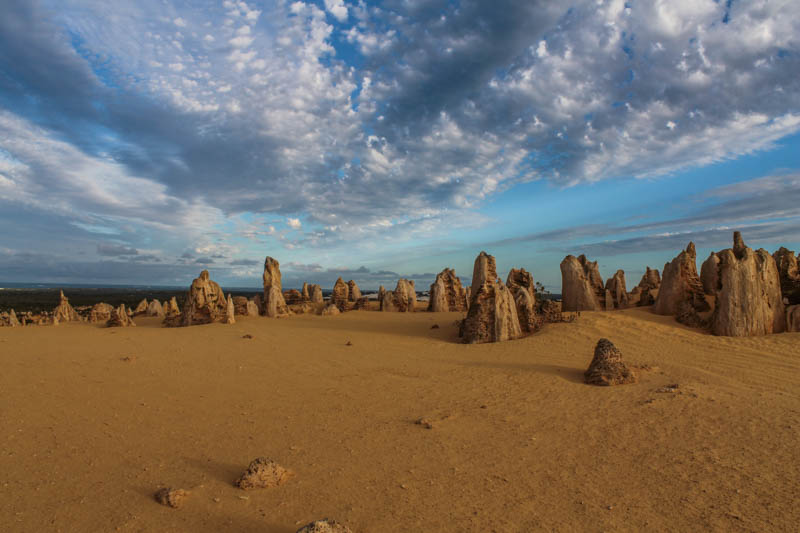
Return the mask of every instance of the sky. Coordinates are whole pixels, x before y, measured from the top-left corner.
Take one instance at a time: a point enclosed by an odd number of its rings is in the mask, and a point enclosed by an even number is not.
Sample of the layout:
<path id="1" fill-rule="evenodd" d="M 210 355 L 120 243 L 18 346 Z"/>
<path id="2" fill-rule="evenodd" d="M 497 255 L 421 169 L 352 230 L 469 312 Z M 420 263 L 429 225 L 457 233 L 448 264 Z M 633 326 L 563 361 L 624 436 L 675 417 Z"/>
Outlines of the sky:
<path id="1" fill-rule="evenodd" d="M 187 285 L 205 268 L 222 286 L 259 287 L 265 255 L 280 260 L 285 288 L 312 281 L 329 288 L 339 275 L 370 289 L 410 277 L 422 290 L 447 266 L 469 283 L 475 256 L 483 249 L 497 258 L 499 274 L 521 266 L 553 292 L 561 292 L 559 264 L 566 254 L 587 254 L 606 279 L 622 268 L 632 288 L 647 267 L 660 268 L 693 240 L 701 262 L 710 251 L 728 247 L 737 228 L 751 247 L 800 249 L 800 12 L 797 0 L 593 0 L 569 2 L 501 0 L 272 1 L 268 0 L 0 0 L 0 282 Z"/>

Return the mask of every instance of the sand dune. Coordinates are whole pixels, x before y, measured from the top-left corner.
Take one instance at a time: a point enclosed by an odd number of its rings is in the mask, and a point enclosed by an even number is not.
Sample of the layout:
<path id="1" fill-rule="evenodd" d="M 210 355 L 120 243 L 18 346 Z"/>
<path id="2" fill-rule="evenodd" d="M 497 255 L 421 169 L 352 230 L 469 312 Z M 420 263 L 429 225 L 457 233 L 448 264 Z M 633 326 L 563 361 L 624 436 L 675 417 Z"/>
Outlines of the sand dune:
<path id="1" fill-rule="evenodd" d="M 742 338 L 716 337 L 675 324 L 674 318 L 653 315 L 647 307 L 613 312 L 584 312 L 577 322 L 552 324 L 536 335 L 507 343 L 459 345 L 456 324 L 462 313 L 380 313 L 359 310 L 332 317 L 305 315 L 281 319 L 236 317 L 236 324 L 165 329 L 159 319 L 137 318 L 137 329 L 109 329 L 85 324 L 0 329 L 0 473 L 0 531 L 224 531 L 289 533 L 316 518 L 333 517 L 359 532 L 442 531 L 792 531 L 800 520 L 800 446 L 800 333 Z M 639 373 L 639 383 L 611 388 L 586 386 L 582 374 L 600 337 L 610 338 Z M 283 486 L 246 492 L 232 485 L 253 458 L 269 457 L 294 472 Z M 156 504 L 153 494 L 166 485 L 190 491 L 180 510 Z"/>

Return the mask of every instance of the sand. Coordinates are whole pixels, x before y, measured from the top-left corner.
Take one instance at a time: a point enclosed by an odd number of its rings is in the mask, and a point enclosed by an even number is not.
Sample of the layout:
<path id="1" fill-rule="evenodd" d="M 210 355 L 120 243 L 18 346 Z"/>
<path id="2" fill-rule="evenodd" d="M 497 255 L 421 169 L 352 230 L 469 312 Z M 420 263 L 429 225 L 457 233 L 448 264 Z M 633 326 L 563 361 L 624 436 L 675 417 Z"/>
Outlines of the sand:
<path id="1" fill-rule="evenodd" d="M 516 341 L 484 345 L 458 345 L 456 321 L 462 314 L 350 312 L 337 317 L 301 316 L 279 319 L 237 317 L 236 324 L 163 329 L 157 319 L 136 318 L 138 328 L 110 329 L 82 324 L 0 329 L 0 531 L 292 532 L 312 520 L 329 517 L 349 525 L 355 532 L 704 531 L 797 531 L 800 515 L 800 333 L 756 338 L 712 337 L 641 309 L 583 314 L 576 322 L 550 325 L 536 335 Z M 598 338 L 608 337 L 637 370 L 639 383 L 616 387 L 592 387 L 581 382 Z M 264 456 L 294 472 L 291 479 L 279 487 L 244 491 L 232 485 L 254 458 Z M 179 510 L 157 504 L 153 494 L 165 486 L 189 491 Z"/>

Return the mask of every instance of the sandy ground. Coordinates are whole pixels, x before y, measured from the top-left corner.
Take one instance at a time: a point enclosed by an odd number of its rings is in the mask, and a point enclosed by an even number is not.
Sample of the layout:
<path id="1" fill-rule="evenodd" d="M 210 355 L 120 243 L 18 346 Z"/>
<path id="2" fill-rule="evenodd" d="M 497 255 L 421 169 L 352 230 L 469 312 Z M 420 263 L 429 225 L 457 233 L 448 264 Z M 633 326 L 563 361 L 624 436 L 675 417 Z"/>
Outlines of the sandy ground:
<path id="1" fill-rule="evenodd" d="M 713 337 L 681 326 L 644 308 L 605 313 L 584 313 L 576 323 L 550 325 L 536 336 L 500 344 L 464 346 L 456 342 L 458 314 L 351 312 L 337 317 L 297 316 L 285 319 L 240 318 L 234 326 L 216 325 L 164 330 L 155 319 L 137 319 L 139 328 L 109 329 L 87 325 L 0 329 L 0 531 L 292 532 L 313 519 L 332 516 L 359 532 L 698 531 L 798 531 L 800 511 L 800 333 L 741 339 Z M 581 383 L 599 337 L 610 337 L 631 364 L 650 366 L 637 384 L 604 389 Z M 294 471 L 294 477 L 282 487 L 243 492 L 232 484 L 253 458 L 266 455 Z M 152 494 L 163 485 L 191 491 L 182 509 L 157 505 Z M 659 387 L 678 382 L 679 393 L 655 392 Z M 433 423 L 432 429 L 413 423 L 422 416 Z"/>

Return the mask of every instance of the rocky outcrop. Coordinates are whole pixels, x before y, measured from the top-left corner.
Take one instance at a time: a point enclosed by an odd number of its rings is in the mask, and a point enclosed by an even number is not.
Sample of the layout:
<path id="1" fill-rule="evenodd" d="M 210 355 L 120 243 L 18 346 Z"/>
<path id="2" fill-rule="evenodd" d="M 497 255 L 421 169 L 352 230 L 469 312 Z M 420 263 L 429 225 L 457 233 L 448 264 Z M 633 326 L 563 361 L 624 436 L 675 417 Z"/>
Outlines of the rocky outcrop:
<path id="1" fill-rule="evenodd" d="M 234 311 L 235 315 L 242 316 L 248 316 L 248 305 L 249 301 L 247 297 L 243 296 L 234 296 L 232 298 L 234 306 Z"/>
<path id="2" fill-rule="evenodd" d="M 341 312 L 337 306 L 333 303 L 329 303 L 324 307 L 320 313 L 323 316 L 330 316 L 339 315 Z"/>
<path id="3" fill-rule="evenodd" d="M 308 302 L 310 301 L 310 294 L 309 287 L 308 283 L 304 282 L 301 290 L 301 294 L 303 301 Z"/>
<path id="4" fill-rule="evenodd" d="M 348 301 L 353 302 L 357 302 L 362 296 L 361 292 L 358 286 L 354 280 L 347 281 L 348 289 Z"/>
<path id="5" fill-rule="evenodd" d="M 562 275 L 562 311 L 588 311 L 601 310 L 605 308 L 605 289 L 598 269 L 597 262 L 589 262 L 583 254 L 577 258 L 569 254 L 562 262 L 560 266 Z"/>
<path id="6" fill-rule="evenodd" d="M 112 314 L 114 310 L 113 306 L 109 304 L 100 302 L 96 304 L 91 308 L 88 319 L 90 323 L 106 323 L 110 319 Z"/>
<path id="7" fill-rule="evenodd" d="M 291 289 L 283 292 L 284 300 L 287 305 L 292 305 L 301 304 L 305 301 L 301 292 L 295 289 Z"/>
<path id="8" fill-rule="evenodd" d="M 696 251 L 694 243 L 690 242 L 685 251 L 683 251 L 669 263 L 665 264 L 661 283 L 653 310 L 656 314 L 665 315 L 676 315 L 681 302 L 688 301 L 699 313 L 710 309 L 704 295 L 703 286 L 696 269 Z"/>
<path id="9" fill-rule="evenodd" d="M 800 304 L 800 268 L 795 252 L 782 247 L 773 254 L 779 274 L 781 290 L 785 304 L 790 305 Z"/>
<path id="10" fill-rule="evenodd" d="M 133 311 L 133 316 L 143 315 L 147 313 L 148 305 L 148 303 L 146 299 L 142 299 Z"/>
<path id="11" fill-rule="evenodd" d="M 296 531 L 296 533 L 353 533 L 352 529 L 345 525 L 329 519 L 324 519 L 322 520 L 318 520 L 305 525 Z"/>
<path id="12" fill-rule="evenodd" d="M 271 257 L 267 256 L 265 260 L 263 276 L 263 292 L 262 311 L 264 315 L 273 318 L 288 315 L 288 308 L 283 296 L 282 289 L 281 274 L 278 261 Z"/>
<path id="13" fill-rule="evenodd" d="M 628 307 L 629 301 L 626 285 L 625 275 L 623 270 L 617 270 L 613 277 L 608 279 L 605 286 L 606 292 L 606 307 L 613 306 L 613 308 L 618 309 Z"/>
<path id="14" fill-rule="evenodd" d="M 791 332 L 800 332 L 800 304 L 798 305 L 792 305 L 786 309 L 786 331 Z"/>
<path id="15" fill-rule="evenodd" d="M 588 368 L 584 374 L 585 382 L 588 384 L 604 386 L 619 385 L 637 382 L 637 376 L 622 360 L 621 352 L 607 339 L 602 338 L 598 342 L 595 349 L 593 358 Z"/>
<path id="16" fill-rule="evenodd" d="M 379 303 L 380 305 L 385 295 L 386 291 L 383 285 L 380 285 L 377 294 L 377 299 Z"/>
<path id="17" fill-rule="evenodd" d="M 689 327 L 698 328 L 705 328 L 708 324 L 707 320 L 703 319 L 692 305 L 687 301 L 683 301 L 679 303 L 675 318 L 676 321 Z"/>
<path id="18" fill-rule="evenodd" d="M 148 305 L 146 316 L 151 317 L 157 317 L 164 318 L 165 314 L 162 304 L 156 299 L 153 299 Z"/>
<path id="19" fill-rule="evenodd" d="M 761 335 L 784 332 L 786 328 L 785 308 L 781 297 L 779 273 L 775 260 L 764 248 L 754 251 L 745 245 L 739 232 L 734 232 L 734 247 L 719 252 L 718 281 L 715 309 L 711 319 L 711 332 L 716 335 L 740 337 Z"/>
<path id="20" fill-rule="evenodd" d="M 57 320 L 58 323 L 73 321 L 79 321 L 81 320 L 79 315 L 69 303 L 67 298 L 61 290 L 60 294 L 60 298 L 58 306 L 52 312 L 53 319 Z"/>
<path id="21" fill-rule="evenodd" d="M 516 308 L 516 303 L 510 290 L 497 278 L 495 258 L 482 251 L 475 260 L 472 282 L 470 306 L 465 319 L 461 324 L 460 335 L 464 343 L 476 343 L 497 342 L 519 338 L 522 334 Z"/>
<path id="22" fill-rule="evenodd" d="M 718 288 L 718 278 L 719 258 L 717 254 L 712 251 L 707 259 L 701 264 L 700 278 L 704 293 L 708 295 L 715 295 Z"/>
<path id="23" fill-rule="evenodd" d="M 658 270 L 649 268 L 648 266 L 639 283 L 631 292 L 628 299 L 630 305 L 645 306 L 653 305 L 661 283 L 661 278 Z"/>
<path id="24" fill-rule="evenodd" d="M 7 312 L 0 313 L 0 326 L 9 327 L 18 327 L 22 325 L 19 320 L 13 308 Z"/>
<path id="25" fill-rule="evenodd" d="M 226 311 L 225 316 L 222 323 L 229 324 L 235 324 L 235 308 L 232 297 L 229 293 L 227 298 L 226 305 Z"/>
<path id="26" fill-rule="evenodd" d="M 417 303 L 416 292 L 413 280 L 400 279 L 397 283 L 396 287 L 394 291 L 384 291 L 384 296 L 380 303 L 380 310 L 388 312 L 414 312 Z"/>
<path id="27" fill-rule="evenodd" d="M 534 332 L 538 327 L 536 315 L 535 286 L 532 275 L 524 269 L 511 269 L 507 278 L 506 285 L 511 293 L 515 303 L 518 318 L 521 329 L 525 332 Z"/>
<path id="28" fill-rule="evenodd" d="M 454 270 L 446 268 L 438 274 L 434 282 L 430 287 L 428 311 L 435 312 L 453 312 L 466 310 L 466 292 Z"/>
<path id="29" fill-rule="evenodd" d="M 208 271 L 204 269 L 198 278 L 193 280 L 188 293 L 179 325 L 186 326 L 205 324 L 216 322 L 221 322 L 225 319 L 227 312 L 227 301 L 219 285 L 210 279 Z"/>
<path id="30" fill-rule="evenodd" d="M 322 291 L 320 285 L 314 284 L 309 284 L 308 287 L 309 297 L 309 301 L 314 304 L 323 303 L 324 299 Z"/>
<path id="31" fill-rule="evenodd" d="M 136 325 L 130 316 L 124 304 L 122 304 L 113 310 L 110 317 L 106 323 L 106 327 L 135 327 Z"/>
<path id="32" fill-rule="evenodd" d="M 340 276 L 335 283 L 333 289 L 330 299 L 330 303 L 334 304 L 341 311 L 347 310 L 347 305 L 349 298 L 349 287 Z"/>
<path id="33" fill-rule="evenodd" d="M 176 297 L 173 296 L 169 301 L 164 303 L 163 308 L 165 318 L 179 316 L 181 313 L 180 307 L 178 305 Z"/>

